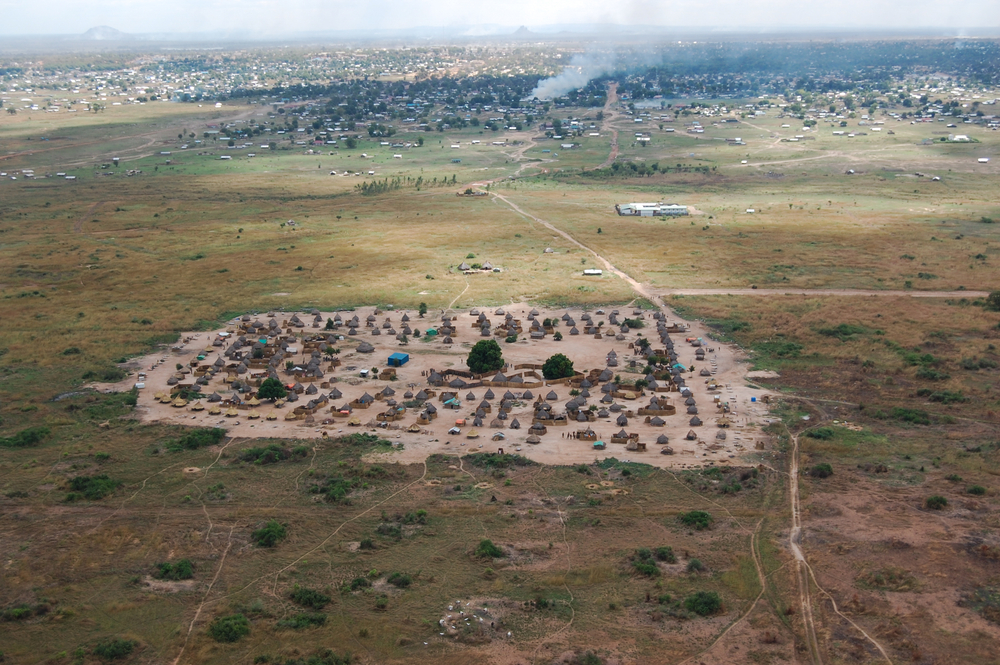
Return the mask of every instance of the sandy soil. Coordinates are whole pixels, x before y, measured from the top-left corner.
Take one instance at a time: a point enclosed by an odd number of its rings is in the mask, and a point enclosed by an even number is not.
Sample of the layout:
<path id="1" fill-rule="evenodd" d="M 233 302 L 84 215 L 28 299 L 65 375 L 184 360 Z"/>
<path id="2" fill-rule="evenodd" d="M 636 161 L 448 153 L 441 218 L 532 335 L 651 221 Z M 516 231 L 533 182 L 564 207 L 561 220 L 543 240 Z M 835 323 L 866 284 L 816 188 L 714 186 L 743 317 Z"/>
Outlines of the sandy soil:
<path id="1" fill-rule="evenodd" d="M 366 426 L 385 406 L 377 401 L 368 410 L 355 409 L 362 426 L 350 427 L 343 418 L 323 425 L 330 408 L 317 412 L 315 424 L 283 420 L 294 405 L 304 405 L 311 397 L 301 394 L 299 402 L 279 408 L 265 401 L 258 409 L 260 420 L 248 420 L 246 410 L 233 419 L 161 403 L 154 396 L 168 391 L 167 380 L 174 375 L 177 362 L 185 365 L 207 349 L 205 363 L 215 362 L 222 349 L 210 346 L 220 332 L 236 331 L 235 321 L 215 332 L 185 334 L 175 347 L 134 361 L 130 367 L 147 374 L 136 411 L 142 421 L 227 428 L 229 436 L 303 438 L 334 437 L 356 431 L 372 431 L 404 446 L 390 456 L 401 462 L 420 462 L 432 453 L 464 453 L 471 450 L 518 452 L 542 463 L 561 464 L 583 463 L 608 457 L 641 461 L 663 467 L 684 467 L 708 462 L 739 463 L 739 455 L 767 442 L 768 437 L 759 430 L 766 423 L 767 411 L 760 399 L 766 392 L 746 385 L 747 368 L 735 347 L 710 341 L 704 326 L 690 322 L 690 332 L 673 334 L 680 362 L 696 371 L 685 375 L 705 425 L 692 428 L 680 393 L 664 393 L 678 409 L 663 428 L 648 425 L 636 414 L 624 429 L 637 433 L 647 452 L 627 452 L 624 445 L 610 443 L 611 434 L 621 429 L 616 423 L 617 413 L 589 425 L 607 445 L 606 451 L 594 450 L 593 443 L 572 439 L 571 434 L 588 426 L 574 421 L 563 427 L 550 427 L 539 445 L 526 444 L 532 413 L 530 402 L 514 408 L 507 423 L 516 418 L 522 423 L 519 430 L 489 428 L 505 389 L 494 389 L 493 413 L 487 414 L 477 439 L 468 438 L 470 426 L 462 427 L 459 435 L 447 434 L 458 418 L 471 420 L 487 389 L 482 387 L 471 389 L 476 401 L 467 401 L 468 389 L 458 391 L 463 403 L 458 411 L 445 409 L 435 396 L 430 400 L 439 410 L 439 417 L 414 434 L 405 430 L 416 421 L 419 409 L 409 409 L 404 419 L 381 429 Z M 409 386 L 415 392 L 429 387 L 425 374 L 431 370 L 464 369 L 468 351 L 481 337 L 468 310 L 454 313 L 458 332 L 451 347 L 422 337 L 403 346 L 390 335 L 373 336 L 368 328 L 340 342 L 342 366 L 330 372 L 324 362 L 325 379 L 344 394 L 329 405 L 337 407 L 366 393 L 374 396 L 389 385 L 400 403 Z M 643 332 L 650 336 L 655 329 L 650 312 L 645 313 L 646 329 L 630 332 L 622 342 L 611 337 L 571 336 L 563 329 L 564 339 L 501 343 L 506 361 L 512 365 L 525 362 L 541 363 L 553 353 L 565 353 L 579 370 L 604 369 L 608 352 L 616 351 L 620 365 L 612 370 L 624 377 L 640 378 L 639 369 L 628 368 L 633 355 L 627 346 Z M 360 369 L 386 366 L 387 355 L 398 350 L 409 353 L 410 361 L 399 370 L 396 382 L 360 377 Z M 713 402 L 715 396 L 730 404 L 732 425 L 725 441 L 716 441 L 717 419 L 723 415 Z M 554 413 L 562 413 L 570 397 L 568 384 L 532 389 L 535 397 L 555 390 Z M 703 363 L 695 361 L 695 348 L 684 341 L 686 337 L 703 337 L 709 350 Z M 413 327 L 423 329 L 442 320 L 440 311 L 420 320 L 415 312 L 408 312 Z M 225 398 L 232 394 L 219 374 L 202 391 L 206 396 L 216 391 Z M 566 311 L 580 323 L 583 309 L 537 310 L 540 318 L 559 318 Z M 531 305 L 517 304 L 503 308 L 526 324 Z M 667 434 L 675 454 L 663 455 L 655 441 L 660 434 Z M 703 368 L 709 369 L 720 387 L 710 395 L 706 378 L 698 375 Z M 635 401 L 618 400 L 627 411 L 649 403 L 649 394 Z M 398 328 L 403 310 L 379 314 L 377 326 L 388 317 Z M 363 340 L 375 346 L 375 352 L 368 355 L 355 350 Z M 363 321 L 375 309 L 368 307 L 353 312 Z M 595 387 L 587 404 L 597 404 L 603 394 Z M 134 376 L 111 389 L 126 390 L 136 381 Z M 698 442 L 683 439 L 691 428 L 698 434 Z M 620 317 L 632 316 L 631 308 L 620 307 Z M 507 438 L 501 442 L 490 439 L 498 430 Z M 299 330 L 299 336 L 318 331 L 309 327 Z M 279 417 L 275 422 L 264 420 L 271 411 Z M 484 308 L 495 324 L 501 317 Z M 687 323 L 669 313 L 668 322 Z M 278 313 L 279 322 L 291 315 Z M 606 320 L 593 310 L 595 320 Z M 324 321 L 334 313 L 323 312 Z"/>

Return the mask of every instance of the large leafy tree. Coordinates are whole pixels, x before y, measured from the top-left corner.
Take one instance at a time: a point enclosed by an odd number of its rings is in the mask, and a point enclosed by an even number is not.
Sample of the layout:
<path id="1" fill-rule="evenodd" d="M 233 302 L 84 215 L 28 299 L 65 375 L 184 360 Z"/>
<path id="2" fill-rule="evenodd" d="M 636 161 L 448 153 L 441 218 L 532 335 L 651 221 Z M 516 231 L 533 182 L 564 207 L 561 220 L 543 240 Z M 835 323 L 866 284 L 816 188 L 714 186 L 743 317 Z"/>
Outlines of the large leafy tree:
<path id="1" fill-rule="evenodd" d="M 481 374 L 500 370 L 504 364 L 501 347 L 494 339 L 478 341 L 471 350 L 467 359 L 467 364 L 472 373 Z"/>
<path id="2" fill-rule="evenodd" d="M 558 379 L 573 376 L 574 373 L 573 362 L 563 354 L 559 353 L 552 356 L 547 359 L 543 365 L 542 372 L 545 379 L 550 380 Z"/>
<path id="3" fill-rule="evenodd" d="M 260 399 L 269 399 L 274 400 L 283 398 L 287 396 L 287 390 L 279 379 L 269 378 L 263 381 L 256 396 Z"/>

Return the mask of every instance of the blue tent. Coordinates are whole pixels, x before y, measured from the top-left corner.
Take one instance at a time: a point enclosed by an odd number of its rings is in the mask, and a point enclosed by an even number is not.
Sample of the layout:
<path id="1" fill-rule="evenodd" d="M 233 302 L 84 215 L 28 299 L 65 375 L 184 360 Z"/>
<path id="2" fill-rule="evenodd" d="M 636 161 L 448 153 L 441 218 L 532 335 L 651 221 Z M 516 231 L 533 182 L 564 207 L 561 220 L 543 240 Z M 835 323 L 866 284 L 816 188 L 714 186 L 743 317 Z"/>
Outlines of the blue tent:
<path id="1" fill-rule="evenodd" d="M 409 355 L 405 353 L 395 352 L 389 356 L 388 361 L 388 365 L 394 367 L 400 367 L 409 361 Z"/>

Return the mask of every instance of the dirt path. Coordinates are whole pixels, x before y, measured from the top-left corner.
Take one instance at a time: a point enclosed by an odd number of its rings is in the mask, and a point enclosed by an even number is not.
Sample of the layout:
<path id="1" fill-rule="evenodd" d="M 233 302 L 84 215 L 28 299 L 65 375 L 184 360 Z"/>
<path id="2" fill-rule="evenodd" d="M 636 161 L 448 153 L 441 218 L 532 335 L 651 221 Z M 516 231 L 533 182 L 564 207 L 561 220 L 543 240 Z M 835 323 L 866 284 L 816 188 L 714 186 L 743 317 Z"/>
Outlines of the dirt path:
<path id="1" fill-rule="evenodd" d="M 789 474 L 790 480 L 790 501 L 792 517 L 792 526 L 789 536 L 789 545 L 796 563 L 799 582 L 799 596 L 811 659 L 815 665 L 822 665 L 823 660 L 816 634 L 810 594 L 810 583 L 815 585 L 816 589 L 830 601 L 834 613 L 857 629 L 880 653 L 886 661 L 892 665 L 892 661 L 882 645 L 851 619 L 840 611 L 833 596 L 819 585 L 812 568 L 809 564 L 801 548 L 802 530 L 798 481 L 799 465 L 799 437 L 804 431 L 794 435 L 784 426 L 792 443 Z M 829 424 L 824 415 L 824 420 L 816 423 L 807 429 L 813 429 Z M 811 399 L 803 399 L 807 402 L 812 403 Z"/>
<path id="2" fill-rule="evenodd" d="M 518 213 L 542 225 L 554 233 L 558 234 L 569 242 L 588 252 L 603 265 L 605 269 L 622 279 L 638 294 L 650 300 L 662 309 L 667 307 L 660 297 L 652 292 L 644 285 L 616 267 L 607 259 L 588 246 L 582 243 L 566 232 L 554 226 L 548 222 L 525 211 L 501 194 L 491 191 L 491 195 L 505 203 Z"/>
<path id="3" fill-rule="evenodd" d="M 92 218 L 92 216 L 98 207 L 104 202 L 99 201 L 92 204 L 74 223 L 74 233 L 82 233 L 82 226 L 85 219 Z"/>
<path id="4" fill-rule="evenodd" d="M 773 296 L 796 295 L 819 296 L 843 296 L 854 297 L 859 296 L 882 297 L 948 298 L 970 298 L 987 297 L 990 292 L 965 290 L 957 291 L 935 291 L 889 290 L 837 289 L 769 289 L 737 288 L 683 288 L 679 289 L 667 289 L 659 292 L 660 295 L 685 295 L 689 296 L 710 295 L 734 295 Z"/>
<path id="5" fill-rule="evenodd" d="M 801 538 L 801 523 L 800 500 L 798 483 L 799 463 L 799 438 L 788 431 L 793 443 L 789 469 L 790 485 L 791 526 L 789 537 L 789 545 L 796 563 L 799 586 L 799 597 L 807 645 L 812 663 L 816 665 L 821 665 L 822 661 L 812 613 L 812 602 L 810 596 L 810 581 L 808 572 L 809 568 L 800 546 Z"/>
<path id="6" fill-rule="evenodd" d="M 612 120 L 617 119 L 617 114 L 614 109 L 614 105 L 619 100 L 616 93 L 617 87 L 617 82 L 610 82 L 608 86 L 606 101 L 603 111 L 602 131 L 611 131 L 610 153 L 608 158 L 596 168 L 605 168 L 611 165 L 615 160 L 619 153 L 618 136 L 618 130 L 611 125 Z"/>

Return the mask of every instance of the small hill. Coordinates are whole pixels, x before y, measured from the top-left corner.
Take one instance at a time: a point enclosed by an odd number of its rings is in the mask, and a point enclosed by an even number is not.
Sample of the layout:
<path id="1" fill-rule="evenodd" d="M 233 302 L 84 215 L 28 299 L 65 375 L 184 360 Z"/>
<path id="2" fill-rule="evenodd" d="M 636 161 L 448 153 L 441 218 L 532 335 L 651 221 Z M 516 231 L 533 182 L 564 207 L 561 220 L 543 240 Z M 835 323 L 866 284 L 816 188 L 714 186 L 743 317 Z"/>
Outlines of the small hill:
<path id="1" fill-rule="evenodd" d="M 81 39 L 85 40 L 100 41 L 118 41 L 132 39 L 131 35 L 122 32 L 114 28 L 106 26 L 97 26 L 91 28 L 81 35 Z"/>
<path id="2" fill-rule="evenodd" d="M 532 37 L 534 34 L 527 27 L 522 25 L 512 35 L 517 38 L 525 38 Z"/>

